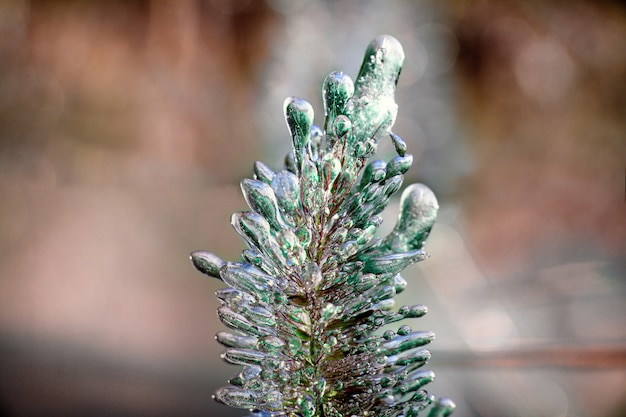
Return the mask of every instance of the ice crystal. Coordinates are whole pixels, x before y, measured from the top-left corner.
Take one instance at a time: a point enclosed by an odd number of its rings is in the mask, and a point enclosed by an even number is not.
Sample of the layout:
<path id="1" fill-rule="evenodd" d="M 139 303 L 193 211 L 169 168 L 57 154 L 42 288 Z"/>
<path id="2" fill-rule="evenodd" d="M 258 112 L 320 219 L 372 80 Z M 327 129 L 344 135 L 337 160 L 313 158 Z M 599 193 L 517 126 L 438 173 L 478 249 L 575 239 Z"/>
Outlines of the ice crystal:
<path id="1" fill-rule="evenodd" d="M 248 245 L 240 262 L 226 262 L 209 252 L 196 250 L 190 258 L 199 271 L 224 281 L 229 286 L 215 293 L 222 303 L 217 316 L 232 332 L 218 332 L 216 339 L 227 348 L 221 357 L 226 361 L 244 368 L 214 395 L 218 401 L 234 407 L 249 409 L 255 417 L 299 416 L 304 417 L 377 417 L 416 416 L 427 408 L 429 417 L 448 416 L 455 405 L 448 399 L 437 400 L 422 388 L 434 379 L 434 372 L 421 369 L 431 355 L 424 347 L 435 337 L 431 331 L 414 331 L 406 325 L 392 327 L 405 318 L 421 317 L 427 310 L 424 305 L 402 306 L 394 311 L 394 296 L 404 290 L 408 283 L 398 274 L 406 267 L 427 257 L 422 248 L 435 220 L 438 204 L 433 192 L 423 184 L 410 185 L 402 193 L 399 218 L 393 231 L 384 238 L 374 237 L 383 211 L 393 194 L 401 188 L 404 174 L 413 163 L 405 142 L 391 131 L 398 110 L 393 96 L 405 54 L 397 39 L 385 34 L 371 41 L 355 83 L 344 72 L 332 72 L 323 83 L 325 114 L 323 128 L 314 125 L 313 107 L 302 98 L 292 97 L 285 100 L 284 113 L 294 146 L 285 161 L 285 168 L 277 173 L 259 161 L 254 164 L 254 179 L 244 179 L 240 186 L 251 211 L 233 213 L 231 224 Z M 380 140 L 390 139 L 399 155 L 388 161 L 372 160 Z"/>

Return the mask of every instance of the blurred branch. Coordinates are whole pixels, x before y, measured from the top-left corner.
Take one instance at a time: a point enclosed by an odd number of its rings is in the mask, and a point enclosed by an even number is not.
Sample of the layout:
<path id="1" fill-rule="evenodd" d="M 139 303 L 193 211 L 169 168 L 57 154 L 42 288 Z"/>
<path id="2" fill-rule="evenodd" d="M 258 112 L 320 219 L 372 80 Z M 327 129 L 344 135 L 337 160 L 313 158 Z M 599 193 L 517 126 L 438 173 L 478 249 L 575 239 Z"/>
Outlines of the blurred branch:
<path id="1" fill-rule="evenodd" d="M 548 367 L 559 368 L 591 369 L 622 368 L 626 367 L 626 345 L 591 345 L 589 346 L 526 346 L 521 348 L 486 351 L 452 350 L 439 350 L 431 362 L 437 366 L 474 368 L 491 367 L 524 368 Z"/>

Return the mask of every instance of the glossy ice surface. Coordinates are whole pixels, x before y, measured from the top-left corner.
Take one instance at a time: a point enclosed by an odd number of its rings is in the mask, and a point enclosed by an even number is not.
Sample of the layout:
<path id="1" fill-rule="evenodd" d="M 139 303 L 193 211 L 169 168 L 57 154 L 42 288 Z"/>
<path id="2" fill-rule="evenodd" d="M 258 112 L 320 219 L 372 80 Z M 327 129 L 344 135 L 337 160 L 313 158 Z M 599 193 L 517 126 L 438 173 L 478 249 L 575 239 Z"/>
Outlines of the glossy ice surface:
<path id="1" fill-rule="evenodd" d="M 233 332 L 219 332 L 216 339 L 227 348 L 222 359 L 244 367 L 240 373 L 214 395 L 217 400 L 231 406 L 251 410 L 256 417 L 295 416 L 309 417 L 394 416 L 415 417 L 424 410 L 431 417 L 451 415 L 455 405 L 448 399 L 435 399 L 422 388 L 434 379 L 434 372 L 420 369 L 431 356 L 424 348 L 435 336 L 429 331 L 412 331 L 406 324 L 380 334 L 377 330 L 407 318 L 421 317 L 428 310 L 422 305 L 394 307 L 394 296 L 405 289 L 407 282 L 398 274 L 409 265 L 428 258 L 422 248 L 434 223 L 439 205 L 432 191 L 422 184 L 409 185 L 402 194 L 400 215 L 393 231 L 383 239 L 374 237 L 389 199 L 402 187 L 403 175 L 413 163 L 405 142 L 391 131 L 396 117 L 395 88 L 405 56 L 402 47 L 395 38 L 384 34 L 371 41 L 355 82 L 342 72 L 332 72 L 323 83 L 324 127 L 315 127 L 313 107 L 303 98 L 291 97 L 285 101 L 284 112 L 294 145 L 279 173 L 258 161 L 254 167 L 255 177 L 241 181 L 242 192 L 251 211 L 233 213 L 231 224 L 248 245 L 241 262 L 224 262 L 211 252 L 199 251 L 192 253 L 192 263 L 200 271 L 224 281 L 229 287 L 218 291 L 220 320 Z M 399 156 L 388 161 L 372 160 L 380 140 L 391 140 Z"/>

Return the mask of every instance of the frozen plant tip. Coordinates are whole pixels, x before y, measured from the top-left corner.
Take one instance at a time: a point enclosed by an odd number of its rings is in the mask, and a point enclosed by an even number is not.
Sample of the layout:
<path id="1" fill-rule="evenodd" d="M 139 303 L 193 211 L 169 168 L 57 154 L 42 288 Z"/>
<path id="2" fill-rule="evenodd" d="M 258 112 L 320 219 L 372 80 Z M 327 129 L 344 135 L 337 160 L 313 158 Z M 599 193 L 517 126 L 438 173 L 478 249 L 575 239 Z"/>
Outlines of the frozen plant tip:
<path id="1" fill-rule="evenodd" d="M 254 164 L 254 179 L 244 179 L 240 186 L 251 211 L 233 213 L 231 224 L 247 244 L 240 262 L 226 262 L 208 251 L 195 251 L 190 258 L 199 271 L 224 281 L 229 287 L 216 292 L 222 303 L 217 316 L 232 332 L 218 332 L 216 339 L 227 348 L 221 357 L 229 363 L 243 366 L 243 370 L 215 393 L 215 400 L 234 407 L 249 409 L 257 417 L 297 416 L 306 417 L 413 417 L 424 411 L 428 417 L 450 416 L 455 406 L 449 399 L 435 399 L 422 388 L 434 379 L 434 372 L 421 369 L 431 355 L 424 347 L 435 337 L 431 331 L 414 331 L 406 325 L 394 326 L 403 319 L 421 317 L 428 310 L 422 305 L 394 307 L 394 297 L 408 286 L 399 274 L 404 268 L 427 257 L 422 247 L 434 223 L 439 204 L 429 187 L 419 184 L 410 185 L 402 193 L 399 218 L 393 231 L 384 238 L 374 237 L 383 211 L 393 194 L 401 188 L 404 174 L 413 163 L 405 142 L 391 131 L 398 109 L 393 97 L 405 54 L 397 39 L 385 34 L 374 39 L 368 47 L 355 84 L 345 73 L 333 72 L 323 82 L 325 114 L 323 128 L 314 125 L 313 107 L 302 98 L 289 97 L 284 103 L 284 113 L 294 146 L 286 158 L 284 171 L 275 172 L 260 161 Z M 373 160 L 379 140 L 390 138 L 398 155 L 389 161 Z"/>

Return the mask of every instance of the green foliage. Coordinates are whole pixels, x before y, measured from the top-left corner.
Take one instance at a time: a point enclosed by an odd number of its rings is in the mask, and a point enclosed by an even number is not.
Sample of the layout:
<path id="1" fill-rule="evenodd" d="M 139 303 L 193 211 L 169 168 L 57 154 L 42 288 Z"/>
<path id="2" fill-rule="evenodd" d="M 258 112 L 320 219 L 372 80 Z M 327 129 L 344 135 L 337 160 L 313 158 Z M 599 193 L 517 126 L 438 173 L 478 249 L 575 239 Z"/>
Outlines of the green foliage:
<path id="1" fill-rule="evenodd" d="M 192 261 L 199 271 L 223 280 L 229 287 L 216 292 L 223 305 L 217 310 L 221 321 L 233 332 L 219 332 L 216 339 L 227 348 L 222 359 L 243 367 L 242 371 L 214 394 L 218 402 L 251 410 L 255 416 L 347 417 L 356 416 L 416 416 L 427 408 L 431 417 L 450 415 L 455 405 L 448 399 L 437 400 L 422 388 L 434 378 L 434 372 L 421 369 L 431 355 L 424 347 L 435 337 L 431 331 L 412 331 L 407 325 L 379 334 L 378 330 L 407 318 L 421 317 L 427 310 L 423 305 L 403 306 L 394 311 L 394 296 L 404 290 L 408 283 L 398 274 L 406 267 L 427 257 L 422 247 L 434 223 L 439 206 L 433 192 L 421 183 L 408 186 L 401 196 L 401 212 L 394 230 L 383 239 L 373 236 L 383 220 L 379 215 L 402 185 L 403 175 L 413 163 L 405 142 L 391 131 L 396 116 L 395 89 L 404 58 L 403 48 L 395 38 L 385 35 L 371 41 L 355 83 L 342 72 L 333 72 L 324 80 L 323 93 L 325 108 L 324 129 L 313 125 L 314 111 L 306 100 L 293 97 L 285 100 L 284 113 L 293 141 L 293 149 L 285 160 L 285 169 L 277 173 L 259 161 L 254 165 L 255 179 L 244 179 L 240 185 L 251 211 L 234 213 L 230 222 L 247 244 L 242 262 L 224 262 L 211 252 L 199 251 L 192 253 Z M 373 159 L 379 140 L 389 137 L 399 155 L 388 162 Z"/>

